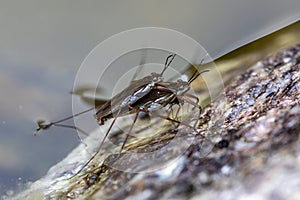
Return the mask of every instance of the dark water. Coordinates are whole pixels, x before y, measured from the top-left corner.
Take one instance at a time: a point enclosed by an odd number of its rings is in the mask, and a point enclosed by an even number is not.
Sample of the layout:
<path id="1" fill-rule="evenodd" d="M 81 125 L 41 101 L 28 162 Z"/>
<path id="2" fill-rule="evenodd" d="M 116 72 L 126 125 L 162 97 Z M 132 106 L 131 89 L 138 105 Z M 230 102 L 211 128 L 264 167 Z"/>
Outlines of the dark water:
<path id="1" fill-rule="evenodd" d="M 75 131 L 66 129 L 55 128 L 42 132 L 36 136 L 33 135 L 36 127 L 35 120 L 39 118 L 43 118 L 51 120 L 71 114 L 71 97 L 68 93 L 72 88 L 72 82 L 75 75 L 75 71 L 69 70 L 53 70 L 50 68 L 38 66 L 34 67 L 30 66 L 23 66 L 10 62 L 5 62 L 4 57 L 0 62 L 0 89 L 1 93 L 0 110 L 0 194 L 4 194 L 9 190 L 15 190 L 19 187 L 23 187 L 28 181 L 34 181 L 46 173 L 50 166 L 54 164 L 64 157 L 78 142 Z"/>

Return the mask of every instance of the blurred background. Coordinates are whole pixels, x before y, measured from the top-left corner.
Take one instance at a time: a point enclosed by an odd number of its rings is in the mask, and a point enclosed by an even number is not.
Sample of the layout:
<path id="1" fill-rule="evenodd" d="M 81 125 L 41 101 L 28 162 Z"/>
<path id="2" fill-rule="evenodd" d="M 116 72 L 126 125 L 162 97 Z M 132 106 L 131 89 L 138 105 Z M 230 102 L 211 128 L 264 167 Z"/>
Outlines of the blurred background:
<path id="1" fill-rule="evenodd" d="M 101 42 L 114 34 L 133 28 L 150 26 L 170 28 L 181 32 L 193 38 L 201 44 L 213 58 L 217 58 L 242 45 L 287 25 L 299 19 L 300 4 L 298 0 L 255 0 L 251 1 L 241 0 L 205 1 L 175 1 L 171 0 L 161 1 L 88 1 L 69 0 L 57 1 L 28 1 L 2 0 L 0 6 L 0 87 L 1 94 L 0 103 L 0 194 L 5 194 L 20 189 L 25 183 L 36 180 L 45 174 L 49 168 L 67 155 L 79 142 L 76 131 L 55 127 L 36 136 L 32 136 L 36 127 L 35 120 L 40 119 L 57 120 L 72 113 L 72 98 L 69 93 L 72 89 L 77 70 L 90 51 Z"/>

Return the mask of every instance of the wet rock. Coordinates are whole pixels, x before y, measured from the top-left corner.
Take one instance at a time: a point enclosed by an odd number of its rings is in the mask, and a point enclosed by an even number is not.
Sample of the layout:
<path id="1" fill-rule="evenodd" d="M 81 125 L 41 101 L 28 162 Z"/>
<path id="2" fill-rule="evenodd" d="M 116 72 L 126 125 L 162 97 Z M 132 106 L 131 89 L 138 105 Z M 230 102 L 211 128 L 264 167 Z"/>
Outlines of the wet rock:
<path id="1" fill-rule="evenodd" d="M 226 89 L 222 95 L 203 110 L 197 132 L 186 127 L 180 127 L 167 131 L 159 136 L 129 145 L 131 149 L 143 152 L 153 152 L 164 147 L 176 137 L 186 139 L 186 135 L 193 136 L 193 140 L 188 147 L 178 158 L 168 157 L 174 149 L 166 149 L 161 152 L 167 159 L 174 161 L 162 168 L 145 173 L 137 173 L 125 172 L 112 168 L 107 164 L 110 154 L 102 155 L 89 165 L 83 172 L 76 175 L 78 170 L 89 157 L 83 150 L 83 145 L 74 150 L 65 160 L 52 168 L 44 178 L 32 184 L 31 188 L 17 196 L 29 199 L 32 194 L 43 194 L 46 199 L 206 199 L 238 199 L 246 196 L 252 199 L 294 199 L 300 196 L 300 142 L 299 138 L 300 128 L 300 45 L 296 46 L 273 55 L 260 62 L 235 79 Z M 142 169 L 150 167 L 148 161 L 154 158 L 145 157 L 141 165 L 136 166 L 128 164 L 128 166 Z M 129 158 L 123 160 L 121 164 L 130 163 Z M 95 141 L 90 142 L 98 146 Z M 113 158 L 110 162 L 117 162 Z"/>

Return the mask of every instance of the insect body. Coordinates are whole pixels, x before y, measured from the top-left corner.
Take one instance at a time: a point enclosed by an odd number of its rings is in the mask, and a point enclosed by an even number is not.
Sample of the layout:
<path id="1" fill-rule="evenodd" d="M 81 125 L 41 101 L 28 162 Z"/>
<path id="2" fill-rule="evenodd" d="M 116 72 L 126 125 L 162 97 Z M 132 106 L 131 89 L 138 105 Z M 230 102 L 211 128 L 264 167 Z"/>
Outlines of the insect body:
<path id="1" fill-rule="evenodd" d="M 164 71 L 168 68 L 175 56 L 174 54 L 167 57 L 163 71 L 160 74 L 156 73 L 152 73 L 150 75 L 138 80 L 133 80 L 129 86 L 109 100 L 105 101 L 102 105 L 96 107 L 96 118 L 99 125 L 103 125 L 107 120 L 113 118 L 117 116 L 124 116 L 130 114 L 134 112 L 128 105 L 132 104 L 147 94 L 151 91 L 155 84 L 163 81 L 163 75 Z M 47 123 L 43 120 L 38 120 L 37 123 L 38 127 L 36 131 L 44 130 L 48 129 L 52 126 L 60 126 L 70 128 L 78 129 L 78 127 L 61 124 L 61 122 L 74 118 L 74 117 L 85 113 L 90 111 L 95 108 L 91 108 L 84 111 L 60 120 L 53 122 Z"/>
<path id="2" fill-rule="evenodd" d="M 178 82 L 160 82 L 155 84 L 155 85 L 149 93 L 130 106 L 138 111 L 140 111 L 139 110 L 143 112 L 149 113 L 166 108 L 167 107 L 172 108 L 173 105 L 181 105 L 183 104 L 183 100 L 182 98 L 186 92 L 188 92 L 190 88 L 189 83 L 181 80 L 176 81 Z"/>
<path id="3" fill-rule="evenodd" d="M 78 173 L 93 160 L 100 151 L 117 118 L 132 114 L 136 114 L 132 123 L 120 150 L 121 153 L 136 122 L 140 113 L 144 113 L 161 118 L 165 120 L 168 120 L 179 125 L 181 122 L 171 118 L 168 116 L 162 116 L 155 113 L 155 111 L 169 107 L 171 110 L 174 105 L 182 106 L 186 102 L 192 104 L 192 105 L 201 109 L 198 105 L 198 98 L 187 93 L 190 89 L 190 83 L 201 74 L 199 73 L 193 74 L 189 81 L 185 81 L 179 80 L 174 82 L 168 81 L 163 81 L 163 73 L 169 66 L 175 57 L 175 53 L 167 57 L 164 68 L 160 74 L 155 73 L 138 80 L 133 80 L 129 86 L 102 105 L 96 107 L 96 112 L 95 116 L 99 125 L 103 125 L 108 119 L 113 119 L 104 137 L 93 156 L 88 160 Z M 53 122 L 49 124 L 38 124 L 40 129 L 46 129 L 53 125 L 60 125 Z M 59 123 L 65 120 L 58 120 Z M 196 100 L 194 102 L 190 99 Z M 191 125 L 185 124 L 189 126 Z"/>
<path id="4" fill-rule="evenodd" d="M 174 54 L 168 57 L 166 61 L 164 69 L 161 74 L 154 73 L 141 79 L 132 81 L 132 82 L 129 86 L 99 107 L 97 108 L 96 117 L 99 125 L 103 125 L 108 119 L 115 118 L 126 115 L 136 113 L 143 112 L 147 113 L 156 109 L 162 108 L 168 105 L 171 106 L 175 104 L 183 104 L 185 97 L 184 95 L 190 90 L 190 84 L 196 77 L 200 75 L 199 72 L 196 76 L 195 73 L 188 82 L 180 80 L 176 82 L 163 82 L 163 73 L 170 64 L 176 55 Z M 196 105 L 198 103 L 198 99 L 197 102 L 192 104 Z M 169 58 L 171 60 L 168 62 Z M 196 99 L 198 97 L 193 97 Z"/>
<path id="5" fill-rule="evenodd" d="M 141 99 L 145 98 L 146 95 L 154 88 L 156 84 L 163 81 L 163 79 L 162 75 L 156 73 L 152 73 L 152 74 L 141 79 L 133 81 L 132 82 L 129 86 L 109 100 L 108 101 L 97 108 L 96 109 L 96 118 L 99 124 L 99 125 L 103 125 L 107 120 L 113 118 L 118 114 L 118 116 L 122 116 L 134 113 L 134 110 L 129 105 L 133 105 Z"/>

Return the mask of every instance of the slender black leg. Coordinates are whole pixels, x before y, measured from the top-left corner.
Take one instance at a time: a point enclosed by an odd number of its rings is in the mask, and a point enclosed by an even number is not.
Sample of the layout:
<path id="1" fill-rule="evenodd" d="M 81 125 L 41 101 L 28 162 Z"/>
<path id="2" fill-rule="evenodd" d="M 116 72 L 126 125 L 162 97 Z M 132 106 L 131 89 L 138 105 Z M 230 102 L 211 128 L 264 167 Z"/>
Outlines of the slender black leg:
<path id="1" fill-rule="evenodd" d="M 132 125 L 131 125 L 128 133 L 126 133 L 126 136 L 124 141 L 120 150 L 119 155 L 121 155 L 123 148 L 124 148 L 127 141 L 133 128 L 134 124 L 135 124 L 138 117 L 140 111 L 137 111 L 135 115 L 134 121 L 133 121 Z"/>
<path id="2" fill-rule="evenodd" d="M 71 178 L 79 174 L 91 161 L 95 158 L 102 148 L 103 145 L 108 135 L 114 124 L 116 120 L 119 116 L 121 112 L 121 108 L 116 115 L 114 119 L 110 125 L 109 128 L 106 133 L 104 137 L 96 151 L 93 155 L 82 167 L 75 175 L 71 177 Z"/>

